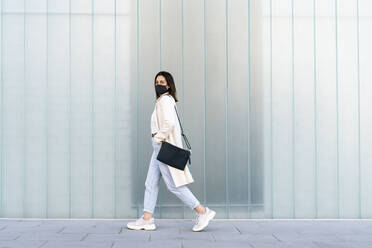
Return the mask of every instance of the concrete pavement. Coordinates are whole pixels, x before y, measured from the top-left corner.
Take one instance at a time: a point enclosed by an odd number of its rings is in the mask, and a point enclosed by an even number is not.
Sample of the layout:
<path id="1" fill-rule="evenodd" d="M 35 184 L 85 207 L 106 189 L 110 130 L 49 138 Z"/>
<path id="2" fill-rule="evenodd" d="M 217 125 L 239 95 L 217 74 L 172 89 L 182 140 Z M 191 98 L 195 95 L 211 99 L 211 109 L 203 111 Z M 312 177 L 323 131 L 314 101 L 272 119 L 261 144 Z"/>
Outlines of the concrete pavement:
<path id="1" fill-rule="evenodd" d="M 195 220 L 155 219 L 157 227 L 156 231 L 130 230 L 126 228 L 126 223 L 134 220 L 122 219 L 109 220 L 89 219 L 0 219 L 0 248 L 75 248 L 80 247 L 100 248 L 163 247 L 193 248 L 216 247 L 248 247 L 267 248 L 271 247 L 302 248 L 331 248 L 335 247 L 340 248 L 372 248 L 372 220 L 261 220 L 257 219 L 237 220 L 228 220 L 216 219 L 212 220 L 207 228 L 199 233 L 191 230 Z"/>

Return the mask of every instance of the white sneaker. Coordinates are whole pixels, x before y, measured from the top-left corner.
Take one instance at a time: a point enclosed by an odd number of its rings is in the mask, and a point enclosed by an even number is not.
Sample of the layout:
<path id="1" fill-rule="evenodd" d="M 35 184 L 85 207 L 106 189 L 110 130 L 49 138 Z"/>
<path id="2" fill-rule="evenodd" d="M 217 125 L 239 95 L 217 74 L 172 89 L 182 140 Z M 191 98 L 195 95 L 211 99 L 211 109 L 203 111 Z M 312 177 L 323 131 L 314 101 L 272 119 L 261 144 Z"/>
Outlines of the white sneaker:
<path id="1" fill-rule="evenodd" d="M 148 220 L 144 220 L 142 215 L 141 217 L 134 222 L 131 222 L 127 223 L 127 228 L 134 230 L 142 230 L 140 229 L 149 230 L 155 230 L 156 228 L 155 222 L 153 217 Z"/>
<path id="2" fill-rule="evenodd" d="M 204 229 L 204 228 L 208 226 L 210 220 L 211 220 L 215 217 L 216 213 L 216 212 L 212 210 L 207 207 L 205 207 L 206 211 L 204 214 L 197 214 L 196 223 L 192 229 L 194 231 L 200 231 Z"/>

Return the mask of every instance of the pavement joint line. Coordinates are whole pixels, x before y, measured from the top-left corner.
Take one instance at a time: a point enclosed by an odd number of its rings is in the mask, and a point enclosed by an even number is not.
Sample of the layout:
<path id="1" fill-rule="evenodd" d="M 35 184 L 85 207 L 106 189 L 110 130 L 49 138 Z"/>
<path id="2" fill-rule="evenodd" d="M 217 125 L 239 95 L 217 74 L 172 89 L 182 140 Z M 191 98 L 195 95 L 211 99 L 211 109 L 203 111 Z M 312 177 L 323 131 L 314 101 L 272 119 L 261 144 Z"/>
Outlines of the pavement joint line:
<path id="1" fill-rule="evenodd" d="M 62 227 L 63 228 L 56 233 L 60 233 L 67 227 L 64 227 L 66 226 Z"/>
<path id="2" fill-rule="evenodd" d="M 212 236 L 213 241 L 216 242 L 216 239 L 213 233 L 210 233 L 210 236 Z"/>
<path id="3" fill-rule="evenodd" d="M 49 240 L 44 240 L 44 242 L 37 248 L 40 248 L 45 245 L 48 241 Z"/>
<path id="4" fill-rule="evenodd" d="M 233 227 L 238 231 L 240 235 L 242 234 L 241 230 L 235 226 Z"/>
<path id="5" fill-rule="evenodd" d="M 251 248 L 255 248 L 255 246 L 249 242 L 247 242 L 248 244 Z"/>
<path id="6" fill-rule="evenodd" d="M 321 247 L 321 246 L 317 241 L 313 241 L 313 242 L 317 247 Z"/>
<path id="7" fill-rule="evenodd" d="M 279 240 L 277 241 L 282 242 L 282 240 L 281 240 L 277 237 L 276 236 L 273 232 L 272 235 L 276 240 Z"/>
<path id="8" fill-rule="evenodd" d="M 80 241 L 84 241 L 84 239 L 90 234 L 88 233 L 85 235 L 84 235 Z"/>
<path id="9" fill-rule="evenodd" d="M 149 234 L 148 242 L 149 241 L 150 243 L 151 239 L 151 234 Z"/>

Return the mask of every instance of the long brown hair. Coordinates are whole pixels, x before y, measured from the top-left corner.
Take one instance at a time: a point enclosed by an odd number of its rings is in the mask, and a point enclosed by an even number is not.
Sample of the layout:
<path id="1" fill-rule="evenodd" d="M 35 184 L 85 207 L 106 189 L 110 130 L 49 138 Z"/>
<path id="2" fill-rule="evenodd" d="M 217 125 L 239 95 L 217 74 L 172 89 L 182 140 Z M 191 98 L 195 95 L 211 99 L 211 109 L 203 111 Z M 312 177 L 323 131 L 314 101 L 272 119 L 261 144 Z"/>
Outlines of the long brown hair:
<path id="1" fill-rule="evenodd" d="M 169 72 L 165 71 L 161 71 L 157 73 L 154 79 L 154 89 L 156 84 L 156 79 L 159 75 L 164 76 L 169 87 L 170 87 L 168 92 L 169 92 L 170 96 L 171 94 L 177 103 L 178 101 L 176 94 L 176 89 L 173 77 L 172 76 Z M 155 90 L 156 98 L 157 100 L 160 96 Z"/>

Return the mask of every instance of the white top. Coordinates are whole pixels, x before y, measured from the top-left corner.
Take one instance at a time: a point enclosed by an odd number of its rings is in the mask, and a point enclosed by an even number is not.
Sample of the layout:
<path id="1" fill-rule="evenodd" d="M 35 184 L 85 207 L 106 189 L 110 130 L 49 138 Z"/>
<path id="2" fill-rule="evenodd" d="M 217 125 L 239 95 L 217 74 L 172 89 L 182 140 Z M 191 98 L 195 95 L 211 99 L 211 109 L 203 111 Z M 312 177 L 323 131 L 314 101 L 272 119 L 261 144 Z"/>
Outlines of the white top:
<path id="1" fill-rule="evenodd" d="M 157 133 L 159 130 L 159 125 L 157 120 L 156 111 L 156 107 L 154 104 L 154 109 L 152 114 L 151 117 L 151 134 Z M 157 99 L 155 104 L 159 101 L 162 96 L 166 94 L 170 94 L 167 92 L 165 93 L 164 93 Z M 175 102 L 172 96 L 173 101 L 172 102 L 173 104 L 171 105 L 175 105 Z M 164 98 L 168 101 L 170 99 Z"/>
<path id="2" fill-rule="evenodd" d="M 154 107 L 154 110 L 151 116 L 151 134 L 157 133 L 159 129 L 158 124 L 156 118 L 156 111 Z"/>
<path id="3" fill-rule="evenodd" d="M 180 130 L 180 126 L 174 110 L 174 107 L 176 107 L 176 103 L 173 97 L 167 91 L 166 93 L 164 93 L 156 100 L 155 104 L 154 109 L 151 116 L 151 133 L 154 134 L 162 130 L 160 130 L 158 121 L 159 121 L 163 124 L 165 118 L 169 120 L 170 119 L 174 120 L 177 127 L 176 128 L 177 133 L 181 133 Z M 164 109 L 165 105 L 169 107 L 166 107 L 167 110 L 165 114 L 161 112 L 157 114 L 156 110 L 156 106 L 161 107 L 160 109 Z M 171 96 L 170 98 L 164 96 L 162 95 L 167 95 L 166 94 Z M 158 134 L 161 136 L 168 135 L 165 133 L 164 135 Z M 173 117 L 168 115 L 172 113 Z M 168 121 L 166 125 L 171 124 Z M 159 101 L 163 98 L 162 102 Z M 173 125 L 173 121 L 172 120 L 172 124 L 171 127 Z M 173 106 L 172 109 L 170 106 Z M 159 120 L 156 118 L 160 118 Z M 158 105 L 161 104 L 160 106 Z"/>

